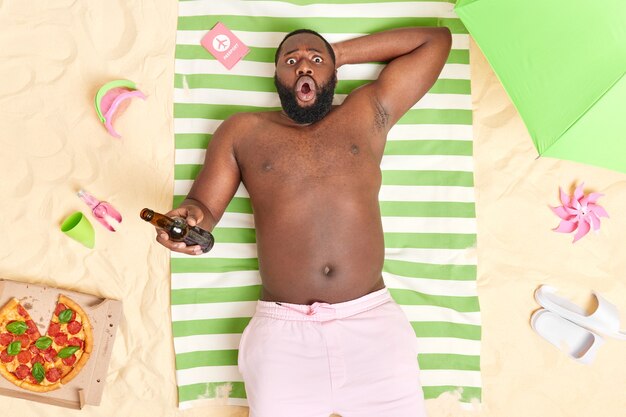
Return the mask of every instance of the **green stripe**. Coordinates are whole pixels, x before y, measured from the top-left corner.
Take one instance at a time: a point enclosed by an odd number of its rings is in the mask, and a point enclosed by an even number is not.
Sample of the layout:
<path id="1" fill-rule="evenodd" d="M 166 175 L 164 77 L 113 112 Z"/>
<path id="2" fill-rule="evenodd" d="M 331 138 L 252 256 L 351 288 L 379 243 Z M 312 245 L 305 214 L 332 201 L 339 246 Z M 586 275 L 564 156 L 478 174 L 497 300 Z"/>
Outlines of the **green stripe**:
<path id="1" fill-rule="evenodd" d="M 260 32 L 282 32 L 286 33 L 303 28 L 308 28 L 324 34 L 345 33 L 372 33 L 402 27 L 429 26 L 447 26 L 453 34 L 468 34 L 467 30 L 459 18 L 419 17 L 375 18 L 357 17 L 315 17 L 311 18 L 252 16 L 218 15 L 200 15 L 198 16 L 180 16 L 178 20 L 178 30 L 207 30 L 213 27 L 217 22 L 221 22 L 231 30 L 237 31 Z"/>
<path id="2" fill-rule="evenodd" d="M 397 260 L 385 260 L 383 270 L 388 273 L 405 277 L 445 280 L 451 280 L 472 281 L 476 279 L 476 265 L 470 265 L 434 264 L 421 263 Z"/>
<path id="3" fill-rule="evenodd" d="M 391 171 L 382 171 L 382 185 L 389 185 L 429 186 L 469 187 L 474 187 L 474 176 L 472 172 L 466 171 L 417 171 L 393 170 Z M 174 171 L 174 179 L 179 180 L 191 180 L 195 179 L 203 165 L 187 164 L 180 164 L 175 166 Z"/>
<path id="4" fill-rule="evenodd" d="M 266 107 L 243 105 L 174 103 L 174 118 L 203 118 L 224 120 L 232 115 L 243 112 L 253 112 L 280 111 L 281 107 Z M 471 110 L 447 109 L 411 109 L 401 117 L 397 124 L 472 124 L 472 119 Z"/>
<path id="5" fill-rule="evenodd" d="M 198 88 L 210 88 L 242 91 L 277 92 L 272 77 L 247 76 L 224 74 L 175 74 L 175 88 L 187 88 L 191 89 Z M 471 94 L 470 84 L 470 80 L 458 79 L 438 79 L 428 92 L 434 94 Z M 354 89 L 372 81 L 373 80 L 339 80 L 335 90 L 336 94 L 348 94 Z"/>
<path id="6" fill-rule="evenodd" d="M 256 243 L 256 234 L 255 229 L 251 228 L 217 227 L 211 232 L 214 236 L 216 242 L 225 243 L 235 243 L 252 244 Z"/>
<path id="7" fill-rule="evenodd" d="M 185 45 L 176 45 L 175 56 L 176 59 L 197 59 L 216 60 L 202 45 Z M 277 47 L 257 47 L 249 46 L 249 51 L 242 60 L 252 62 L 270 63 L 274 65 L 275 59 L 275 55 Z M 469 51 L 466 49 L 452 49 L 446 61 L 447 64 L 469 64 Z"/>
<path id="8" fill-rule="evenodd" d="M 175 356 L 176 360 L 176 369 L 178 370 L 206 366 L 236 366 L 237 362 L 238 350 L 235 349 L 231 350 L 221 350 L 199 351 L 178 354 Z"/>
<path id="9" fill-rule="evenodd" d="M 228 272 L 237 271 L 258 270 L 258 258 L 171 258 L 171 273 L 198 273 L 211 271 L 212 272 Z"/>
<path id="10" fill-rule="evenodd" d="M 171 289 L 171 304 L 174 305 L 214 303 L 249 301 L 255 301 L 259 300 L 261 292 L 261 285 L 251 285 L 253 286 L 217 288 L 197 288 L 175 289 Z M 205 272 L 210 271 L 205 269 Z"/>
<path id="11" fill-rule="evenodd" d="M 385 155 L 449 155 L 472 156 L 473 150 L 473 141 L 449 140 L 388 140 L 383 151 Z"/>
<path id="12" fill-rule="evenodd" d="M 228 205 L 225 211 L 228 212 L 239 213 L 243 213 L 252 214 L 252 209 L 251 204 L 249 198 L 245 197 L 234 197 Z M 180 205 L 186 197 L 186 195 L 175 195 L 173 199 L 173 207 L 179 207 Z"/>
<path id="13" fill-rule="evenodd" d="M 382 171 L 382 185 L 389 185 L 425 186 L 450 186 L 473 187 L 473 173 L 465 171 L 424 171 L 392 170 L 392 171 Z"/>
<path id="14" fill-rule="evenodd" d="M 172 321 L 173 337 L 181 337 L 197 335 L 218 334 L 241 334 L 251 319 L 250 317 L 245 317 L 243 318 L 204 319 L 202 320 Z"/>
<path id="15" fill-rule="evenodd" d="M 459 124 L 472 125 L 472 110 L 446 109 L 412 109 L 407 112 L 398 120 L 397 124 Z"/>
<path id="16" fill-rule="evenodd" d="M 208 399 L 223 398 L 226 392 L 228 392 L 228 397 L 231 398 L 245 399 L 246 395 L 243 382 L 234 381 L 232 382 L 221 382 L 201 383 L 179 386 L 178 389 L 178 398 L 179 402 L 189 401 L 201 399 Z"/>
<path id="17" fill-rule="evenodd" d="M 446 296 L 429 294 L 425 294 L 414 290 L 396 289 L 389 289 L 390 293 L 396 302 L 401 305 L 412 305 L 433 306 L 451 309 L 460 312 L 479 312 L 479 304 L 477 296 Z"/>
<path id="18" fill-rule="evenodd" d="M 418 171 L 396 170 L 386 170 L 382 172 L 382 185 L 429 186 L 452 186 L 473 187 L 473 173 L 465 171 Z M 179 164 L 175 166 L 174 175 L 175 180 L 194 180 L 202 168 L 201 164 Z"/>
<path id="19" fill-rule="evenodd" d="M 481 329 L 480 325 L 463 324 L 448 322 L 410 322 L 415 332 L 417 337 L 435 337 L 456 338 L 479 341 L 481 337 Z"/>
<path id="20" fill-rule="evenodd" d="M 480 356 L 474 355 L 444 354 L 419 354 L 418 356 L 419 366 L 421 370 L 455 370 L 476 371 L 480 371 Z"/>
<path id="21" fill-rule="evenodd" d="M 423 248 L 446 249 L 464 249 L 475 246 L 476 241 L 476 234 L 442 233 L 390 233 L 384 233 L 385 248 Z"/>
<path id="22" fill-rule="evenodd" d="M 212 138 L 213 134 L 175 134 L 175 149 L 206 149 Z M 174 167 L 177 168 L 178 164 Z"/>
<path id="23" fill-rule="evenodd" d="M 391 202 L 383 201 L 379 203 L 382 216 L 403 217 L 445 217 L 468 218 L 475 218 L 475 207 L 474 203 L 451 202 Z"/>
<path id="24" fill-rule="evenodd" d="M 217 119 L 223 120 L 231 116 L 231 115 L 243 112 L 255 112 L 280 111 L 281 107 L 263 107 L 243 105 L 194 104 L 182 103 L 174 103 L 174 118 L 194 118 Z"/>
<path id="25" fill-rule="evenodd" d="M 422 1 L 431 2 L 435 2 L 450 3 L 454 4 L 457 0 L 272 0 L 275 2 L 279 2 L 290 3 L 296 5 L 328 4 L 352 4 L 369 3 L 373 3 L 400 2 L 418 2 Z M 178 0 L 181 1 L 194 1 L 192 0 Z M 254 0 L 247 0 L 250 1 L 256 1 Z"/>
<path id="26" fill-rule="evenodd" d="M 424 398 L 427 399 L 433 399 L 437 398 L 441 395 L 448 392 L 459 392 L 461 397 L 460 400 L 463 402 L 471 402 L 475 400 L 481 401 L 481 397 L 482 391 L 480 387 L 466 387 L 444 386 L 423 386 Z"/>

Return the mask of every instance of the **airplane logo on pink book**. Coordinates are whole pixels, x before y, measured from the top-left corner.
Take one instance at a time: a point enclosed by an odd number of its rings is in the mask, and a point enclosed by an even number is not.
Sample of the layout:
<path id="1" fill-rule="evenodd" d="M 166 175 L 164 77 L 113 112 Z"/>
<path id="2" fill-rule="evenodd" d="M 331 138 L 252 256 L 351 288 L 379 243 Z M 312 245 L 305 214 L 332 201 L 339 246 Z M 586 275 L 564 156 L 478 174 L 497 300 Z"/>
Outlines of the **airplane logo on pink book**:
<path id="1" fill-rule="evenodd" d="M 225 35 L 220 34 L 216 36 L 213 40 L 213 46 L 215 50 L 219 52 L 223 52 L 227 50 L 230 46 L 230 39 Z"/>

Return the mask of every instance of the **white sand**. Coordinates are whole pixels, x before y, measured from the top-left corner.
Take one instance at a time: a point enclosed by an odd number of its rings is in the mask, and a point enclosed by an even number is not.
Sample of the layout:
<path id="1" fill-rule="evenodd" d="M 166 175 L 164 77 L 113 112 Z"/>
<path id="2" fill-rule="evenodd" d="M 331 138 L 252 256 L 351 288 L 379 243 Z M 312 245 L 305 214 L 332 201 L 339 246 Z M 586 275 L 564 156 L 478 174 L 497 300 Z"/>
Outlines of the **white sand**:
<path id="1" fill-rule="evenodd" d="M 148 1 L 0 1 L 0 232 L 0 277 L 53 285 L 123 300 L 125 314 L 116 341 L 101 405 L 78 412 L 2 396 L 2 408 L 13 415 L 57 417 L 132 416 L 246 416 L 246 408 L 201 408 L 183 412 L 177 410 L 173 354 L 169 316 L 169 252 L 154 243 L 154 231 L 137 217 L 142 207 L 168 211 L 173 191 L 173 154 L 172 92 L 177 4 L 172 0 Z M 527 320 L 537 307 L 531 294 L 540 283 L 552 283 L 583 304 L 588 302 L 587 292 L 594 288 L 618 305 L 626 323 L 626 263 L 624 237 L 626 233 L 626 176 L 601 169 L 547 158 L 538 159 L 525 127 L 481 53 L 471 45 L 478 227 L 479 292 L 484 326 L 482 360 L 484 401 L 480 412 L 461 411 L 452 396 L 428 401 L 429 416 L 534 417 L 622 416 L 626 407 L 626 342 L 608 341 L 591 367 L 571 361 L 532 332 Z M 568 187 L 584 179 L 589 190 L 607 193 L 600 201 L 610 214 L 598 235 L 592 234 L 572 246 L 571 237 L 550 231 L 559 223 L 547 205 L 558 205 L 558 186 Z M 125 217 L 120 230 L 112 234 L 94 221 L 96 248 L 90 251 L 64 236 L 58 229 L 63 218 L 75 210 L 89 210 L 74 194 L 81 187 L 116 206 Z M 118 78 L 132 79 L 148 97 L 147 101 L 135 100 L 116 125 L 123 139 L 111 138 L 97 119 L 92 102 L 97 89 L 106 82 Z"/>

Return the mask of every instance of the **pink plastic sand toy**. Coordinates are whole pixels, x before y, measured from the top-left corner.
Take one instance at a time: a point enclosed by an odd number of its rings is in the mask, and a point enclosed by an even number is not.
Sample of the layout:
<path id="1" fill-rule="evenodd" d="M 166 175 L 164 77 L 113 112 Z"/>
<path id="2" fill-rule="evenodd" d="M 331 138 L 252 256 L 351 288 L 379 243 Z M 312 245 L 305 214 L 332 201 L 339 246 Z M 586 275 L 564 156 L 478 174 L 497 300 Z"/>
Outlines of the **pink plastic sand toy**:
<path id="1" fill-rule="evenodd" d="M 77 194 L 92 210 L 93 216 L 105 227 L 109 230 L 114 232 L 115 230 L 108 222 L 109 217 L 120 223 L 122 220 L 122 216 L 113 206 L 106 202 L 99 200 L 90 194 L 83 190 L 80 190 Z"/>

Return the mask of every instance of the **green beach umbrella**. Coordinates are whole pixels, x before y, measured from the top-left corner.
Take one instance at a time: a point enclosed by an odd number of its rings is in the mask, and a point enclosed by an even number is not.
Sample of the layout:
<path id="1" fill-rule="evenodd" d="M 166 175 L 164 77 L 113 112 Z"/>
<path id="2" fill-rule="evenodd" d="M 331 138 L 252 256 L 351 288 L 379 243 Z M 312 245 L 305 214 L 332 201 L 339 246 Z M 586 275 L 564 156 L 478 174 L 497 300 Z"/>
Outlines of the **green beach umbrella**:
<path id="1" fill-rule="evenodd" d="M 540 155 L 586 163 L 626 173 L 626 56 L 626 0 L 458 0 L 454 9 L 489 62 L 521 116 Z"/>

